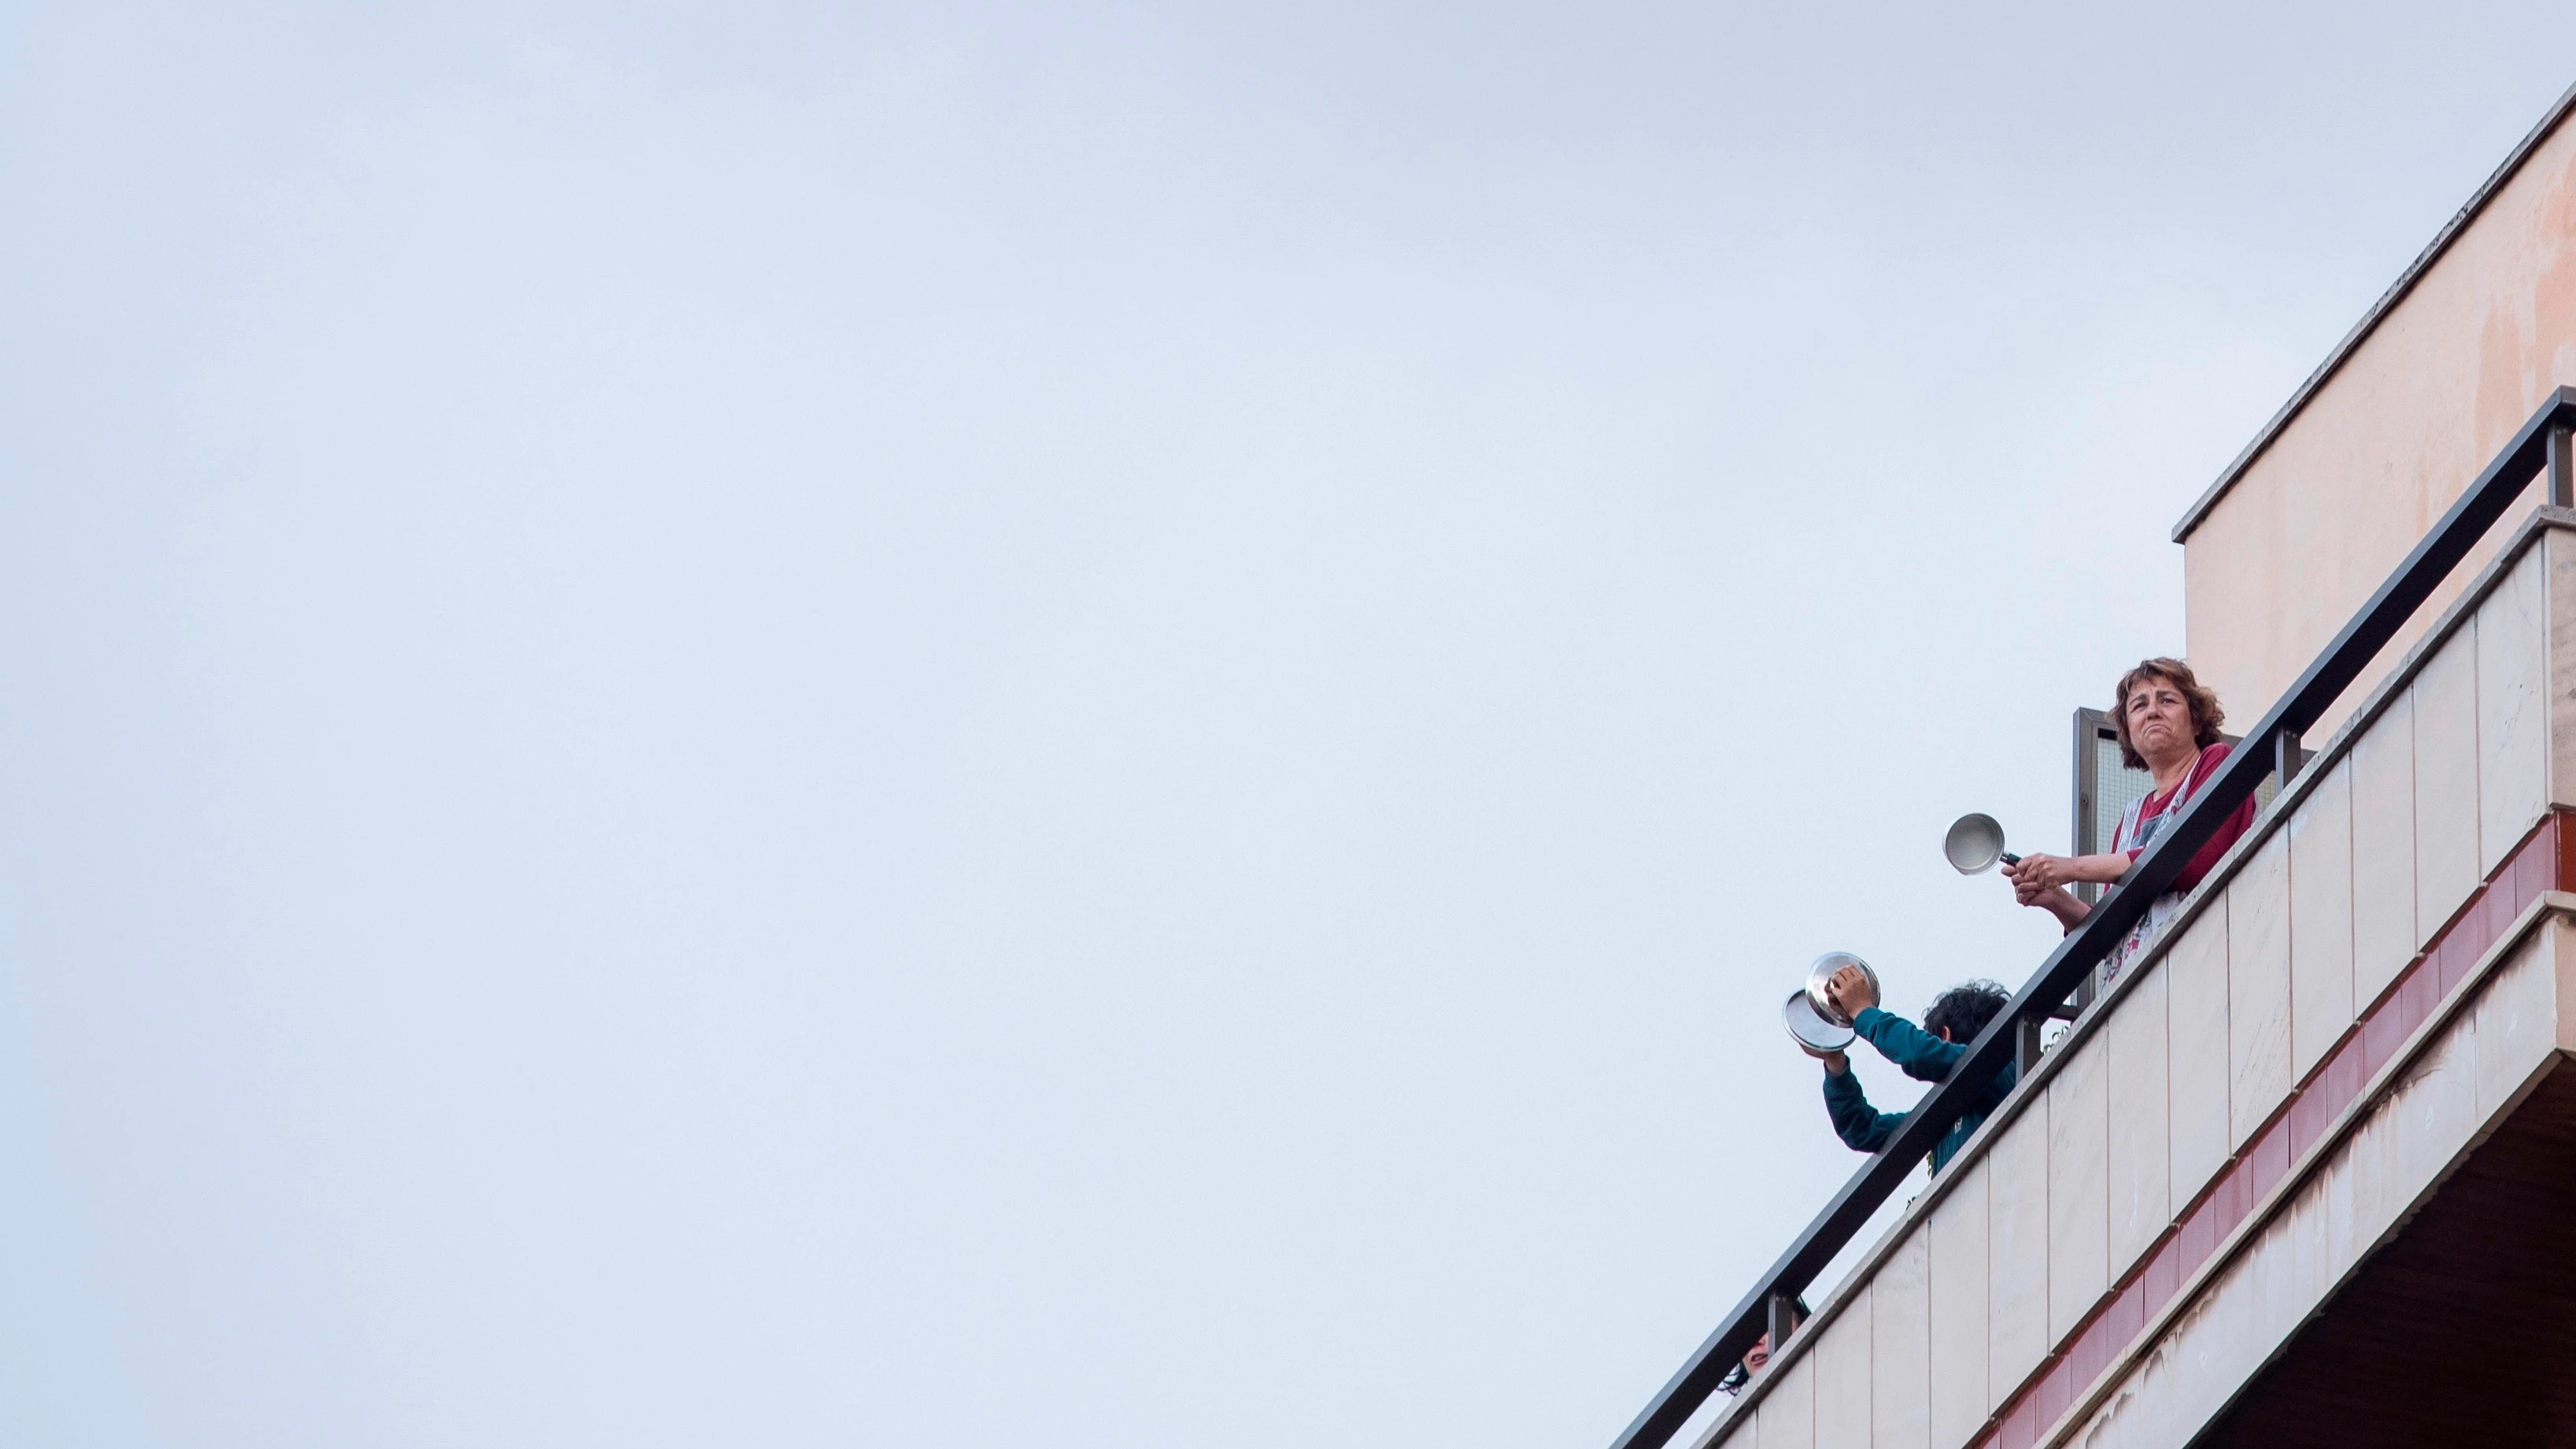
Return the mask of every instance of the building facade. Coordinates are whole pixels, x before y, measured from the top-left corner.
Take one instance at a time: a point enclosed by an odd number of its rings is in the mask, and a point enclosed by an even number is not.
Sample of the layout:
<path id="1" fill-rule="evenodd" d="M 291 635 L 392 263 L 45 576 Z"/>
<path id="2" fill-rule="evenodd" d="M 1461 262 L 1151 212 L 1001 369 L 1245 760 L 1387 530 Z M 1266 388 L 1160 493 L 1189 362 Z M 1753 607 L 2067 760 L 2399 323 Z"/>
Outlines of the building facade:
<path id="1" fill-rule="evenodd" d="M 2175 527 L 2174 538 L 2185 547 L 2186 650 L 2196 672 L 2242 715 L 2282 692 L 2556 387 L 2576 385 L 2576 132 L 2565 97 Z M 2332 728 L 2471 576 L 2463 569 L 2322 727 Z"/>

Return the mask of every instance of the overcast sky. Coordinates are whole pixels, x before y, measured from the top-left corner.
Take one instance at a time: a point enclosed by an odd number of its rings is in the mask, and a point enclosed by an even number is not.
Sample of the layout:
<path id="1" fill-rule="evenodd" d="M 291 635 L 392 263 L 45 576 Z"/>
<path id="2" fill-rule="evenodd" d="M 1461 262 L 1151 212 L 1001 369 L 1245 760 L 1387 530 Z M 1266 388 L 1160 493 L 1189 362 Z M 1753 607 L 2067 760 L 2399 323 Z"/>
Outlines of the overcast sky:
<path id="1" fill-rule="evenodd" d="M 1962 976 L 2026 977 L 2056 932 L 1936 853 L 1953 815 L 1987 809 L 2027 848 L 2065 846 L 2069 711 L 2183 636 L 2176 517 L 2565 87 L 2564 6 L 2179 8 L 1296 4 L 509 6 L 6 5 L 0 25 L 0 1440 L 82 1446 L 1597 1446 L 1613 1436 L 1852 1169 L 1774 1012 L 1816 953 L 1858 950 L 1909 1012 Z"/>

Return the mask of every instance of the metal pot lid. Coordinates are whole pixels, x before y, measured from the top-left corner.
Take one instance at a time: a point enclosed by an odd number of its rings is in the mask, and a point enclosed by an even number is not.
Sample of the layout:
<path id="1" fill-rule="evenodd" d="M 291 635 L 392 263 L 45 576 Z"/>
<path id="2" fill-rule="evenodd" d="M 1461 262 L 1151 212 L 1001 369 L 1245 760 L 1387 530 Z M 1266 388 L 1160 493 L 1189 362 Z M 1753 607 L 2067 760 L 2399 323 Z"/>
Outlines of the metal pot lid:
<path id="1" fill-rule="evenodd" d="M 1826 1020 L 1817 1013 L 1804 988 L 1790 993 L 1782 1009 L 1783 1025 L 1802 1051 L 1820 1057 L 1844 1050 L 1856 1039 L 1856 1031 L 1848 1025 L 1839 1025 Z"/>

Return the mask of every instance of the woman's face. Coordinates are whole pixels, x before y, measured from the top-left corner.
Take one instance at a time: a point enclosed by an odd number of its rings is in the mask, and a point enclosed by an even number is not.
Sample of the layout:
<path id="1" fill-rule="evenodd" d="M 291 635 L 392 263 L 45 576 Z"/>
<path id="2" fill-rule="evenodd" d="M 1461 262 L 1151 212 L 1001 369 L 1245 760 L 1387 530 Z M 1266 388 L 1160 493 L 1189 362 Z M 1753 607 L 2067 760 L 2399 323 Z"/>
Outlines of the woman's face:
<path id="1" fill-rule="evenodd" d="M 1769 1355 L 1769 1337 L 1767 1332 L 1760 1337 L 1744 1357 L 1743 1362 L 1748 1374 L 1760 1374 L 1767 1366 Z"/>
<path id="2" fill-rule="evenodd" d="M 2180 689 L 2169 680 L 2151 675 L 2134 685 L 2124 704 L 2129 737 L 2137 752 L 2152 764 L 2168 762 L 2192 752 L 2195 732 L 2188 702 Z"/>

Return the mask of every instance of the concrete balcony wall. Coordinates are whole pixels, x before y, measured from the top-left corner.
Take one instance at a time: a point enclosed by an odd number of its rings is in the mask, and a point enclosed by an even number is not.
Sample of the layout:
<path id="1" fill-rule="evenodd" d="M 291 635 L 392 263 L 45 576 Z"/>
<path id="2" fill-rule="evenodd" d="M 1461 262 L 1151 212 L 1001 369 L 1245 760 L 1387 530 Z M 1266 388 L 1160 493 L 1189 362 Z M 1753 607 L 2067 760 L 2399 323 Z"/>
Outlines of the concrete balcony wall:
<path id="1" fill-rule="evenodd" d="M 2303 1178 L 2283 1192 L 2275 1210 L 2250 1217 L 2240 1242 L 2131 1362 L 2038 1442 L 2083 1444 L 2088 1449 L 2180 1449 L 2202 1431 L 2485 1131 L 2504 1118 L 2563 1053 L 2576 1045 L 2576 896 L 2552 894 L 2486 977 L 2438 1027 L 2382 1094 L 2367 1102 Z"/>
<path id="2" fill-rule="evenodd" d="M 2536 880 L 2535 828 L 2576 801 L 2576 515 L 2546 511 L 2526 523 L 2209 878 L 2157 948 L 2096 1005 L 1823 1304 L 1766 1375 L 1700 1441 L 1746 1449 L 1959 1449 L 1988 1438 L 2021 1449 L 2106 1382 L 2185 1286 L 2270 1185 L 2314 1164 L 2329 1077 L 2347 1097 L 2366 1077 L 2361 1025 L 2393 1022 L 2401 984 L 2410 1020 L 2422 1020 L 2465 963 L 2436 967 L 2429 952 L 2470 906 L 2533 898 L 2488 888 L 2500 871 Z M 2134 1400 L 2186 1407 L 2135 1411 L 2138 1422 L 2187 1412 L 2208 1387 L 2179 1368 L 2202 1338 L 2174 1337 L 2171 1364 L 2138 1368 Z M 2241 1319 L 2223 1274 L 2170 1333 L 2206 1337 Z M 2444 1100 L 2439 1052 L 2425 1074 L 2389 1083 L 2374 1112 Z M 2406 1146 L 2403 1170 L 2354 1167 L 2382 1198 L 2399 1191 L 2430 1147 Z M 2367 1217 L 2341 1220 L 2357 1253 L 2377 1238 Z M 2235 1339 L 2270 1331 L 2260 1314 L 2222 1330 Z M 2305 1096 L 2305 1127 L 2286 1109 Z"/>

